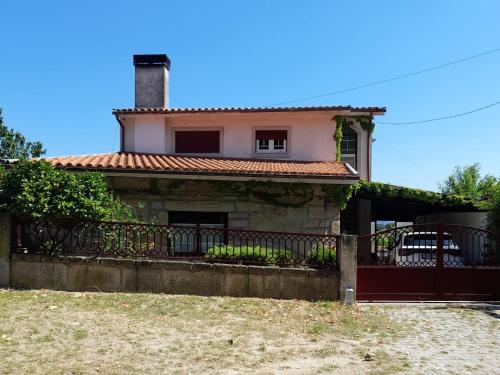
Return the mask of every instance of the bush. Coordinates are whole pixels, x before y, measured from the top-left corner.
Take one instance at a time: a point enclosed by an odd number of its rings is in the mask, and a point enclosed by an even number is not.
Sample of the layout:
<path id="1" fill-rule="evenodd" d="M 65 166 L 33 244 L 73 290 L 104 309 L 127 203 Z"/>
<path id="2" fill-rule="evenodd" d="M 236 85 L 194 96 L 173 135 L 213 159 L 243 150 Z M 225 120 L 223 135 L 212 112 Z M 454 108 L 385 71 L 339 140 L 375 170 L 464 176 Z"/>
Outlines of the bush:
<path id="1" fill-rule="evenodd" d="M 291 259 L 291 251 L 282 249 L 274 249 L 258 246 L 253 247 L 247 246 L 236 246 L 229 245 L 225 246 L 217 246 L 209 248 L 205 256 L 209 260 L 216 260 L 222 262 L 234 263 L 253 264 L 279 265 L 281 264 L 288 263 Z"/>
<path id="2" fill-rule="evenodd" d="M 132 221 L 136 219 L 133 209 L 111 193 L 108 189 L 103 174 L 94 172 L 73 173 L 62 169 L 57 169 L 51 164 L 45 161 L 29 161 L 25 160 L 18 163 L 9 170 L 0 169 L 0 210 L 22 218 L 36 219 L 40 218 L 57 219 L 117 220 L 123 220 Z"/>
<path id="3" fill-rule="evenodd" d="M 308 264 L 312 266 L 316 266 L 324 268 L 331 268 L 336 266 L 337 257 L 335 248 L 326 249 L 320 248 L 313 248 L 307 260 Z"/>

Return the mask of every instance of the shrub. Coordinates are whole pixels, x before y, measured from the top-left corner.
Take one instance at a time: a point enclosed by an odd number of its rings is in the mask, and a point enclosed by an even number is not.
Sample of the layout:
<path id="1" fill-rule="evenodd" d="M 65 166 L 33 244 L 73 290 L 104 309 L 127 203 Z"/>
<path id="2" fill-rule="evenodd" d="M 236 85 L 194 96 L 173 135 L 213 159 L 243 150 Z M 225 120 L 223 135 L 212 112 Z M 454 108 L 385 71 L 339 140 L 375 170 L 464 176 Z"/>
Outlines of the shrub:
<path id="1" fill-rule="evenodd" d="M 132 221 L 136 218 L 133 209 L 115 196 L 108 189 L 103 174 L 94 172 L 73 173 L 62 169 L 57 169 L 51 164 L 45 161 L 32 161 L 24 160 L 15 165 L 9 170 L 0 169 L 0 210 L 22 218 L 75 219 L 102 220 L 123 220 Z"/>
<path id="2" fill-rule="evenodd" d="M 228 245 L 226 246 L 217 246 L 209 248 L 205 256 L 209 260 L 216 260 L 222 262 L 234 263 L 253 264 L 279 265 L 291 261 L 291 251 L 282 249 L 274 249 L 258 246 L 251 247 L 249 246 L 236 246 Z"/>
<path id="3" fill-rule="evenodd" d="M 306 262 L 311 266 L 316 266 L 324 268 L 331 268 L 336 266 L 337 257 L 336 253 L 336 249 L 332 247 L 333 248 L 313 248 Z"/>

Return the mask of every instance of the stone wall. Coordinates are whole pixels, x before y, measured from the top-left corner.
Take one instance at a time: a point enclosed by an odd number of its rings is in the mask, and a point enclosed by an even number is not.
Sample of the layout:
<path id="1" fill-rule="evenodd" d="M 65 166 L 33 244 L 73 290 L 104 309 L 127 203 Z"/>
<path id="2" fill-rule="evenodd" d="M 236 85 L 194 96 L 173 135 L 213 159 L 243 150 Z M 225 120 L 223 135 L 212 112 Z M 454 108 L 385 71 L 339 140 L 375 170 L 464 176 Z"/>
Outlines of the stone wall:
<path id="1" fill-rule="evenodd" d="M 340 272 L 303 269 L 199 263 L 175 261 L 147 260 L 136 260 L 78 257 L 60 257 L 30 254 L 12 254 L 10 261 L 10 283 L 13 288 L 32 289 L 50 289 L 70 291 L 137 292 L 145 292 L 200 295 L 315 300 L 335 300 L 339 298 Z"/>
<path id="2" fill-rule="evenodd" d="M 225 189 L 217 189 L 223 184 L 232 182 L 199 180 L 178 180 L 131 177 L 108 177 L 108 185 L 118 193 L 121 198 L 136 207 L 141 217 L 146 218 L 155 218 L 162 224 L 168 224 L 168 211 L 187 211 L 228 212 L 228 226 L 232 228 L 273 231 L 296 232 L 323 234 L 340 234 L 340 213 L 338 205 L 327 202 L 319 184 L 308 188 L 313 192 L 312 198 L 303 204 L 299 204 L 304 200 L 304 196 L 295 196 L 284 189 L 280 202 L 287 202 L 298 203 L 298 207 L 285 207 L 267 202 L 251 194 L 247 195 Z"/>

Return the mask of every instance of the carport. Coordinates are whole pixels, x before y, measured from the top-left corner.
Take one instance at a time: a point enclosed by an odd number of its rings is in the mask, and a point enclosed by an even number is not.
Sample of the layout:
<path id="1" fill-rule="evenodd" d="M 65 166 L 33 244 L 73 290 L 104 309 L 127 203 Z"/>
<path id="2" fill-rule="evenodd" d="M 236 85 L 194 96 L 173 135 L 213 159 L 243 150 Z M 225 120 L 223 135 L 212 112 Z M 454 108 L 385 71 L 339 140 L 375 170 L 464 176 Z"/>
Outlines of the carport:
<path id="1" fill-rule="evenodd" d="M 349 234 L 366 235 L 376 231 L 375 223 L 382 222 L 392 222 L 396 226 L 415 223 L 445 222 L 451 224 L 457 224 L 486 229 L 486 222 L 487 212 L 478 208 L 470 201 L 462 198 L 444 195 L 439 193 L 388 184 L 369 182 L 362 182 L 360 187 L 353 195 L 346 207 L 341 213 L 341 232 Z"/>

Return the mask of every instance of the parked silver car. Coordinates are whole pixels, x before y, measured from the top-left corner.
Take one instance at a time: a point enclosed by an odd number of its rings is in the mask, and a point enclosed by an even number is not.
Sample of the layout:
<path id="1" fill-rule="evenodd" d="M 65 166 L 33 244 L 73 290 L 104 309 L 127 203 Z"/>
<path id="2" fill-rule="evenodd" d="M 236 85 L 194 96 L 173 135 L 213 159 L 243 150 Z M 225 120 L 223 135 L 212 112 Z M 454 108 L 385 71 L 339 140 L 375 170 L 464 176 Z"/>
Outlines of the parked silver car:
<path id="1" fill-rule="evenodd" d="M 408 233 L 403 233 L 395 244 L 393 252 L 396 265 L 407 266 L 436 266 L 437 232 L 410 232 Z M 443 233 L 443 263 L 447 266 L 454 266 L 459 267 L 464 265 L 464 259 L 460 248 L 451 234 L 447 233 Z"/>

